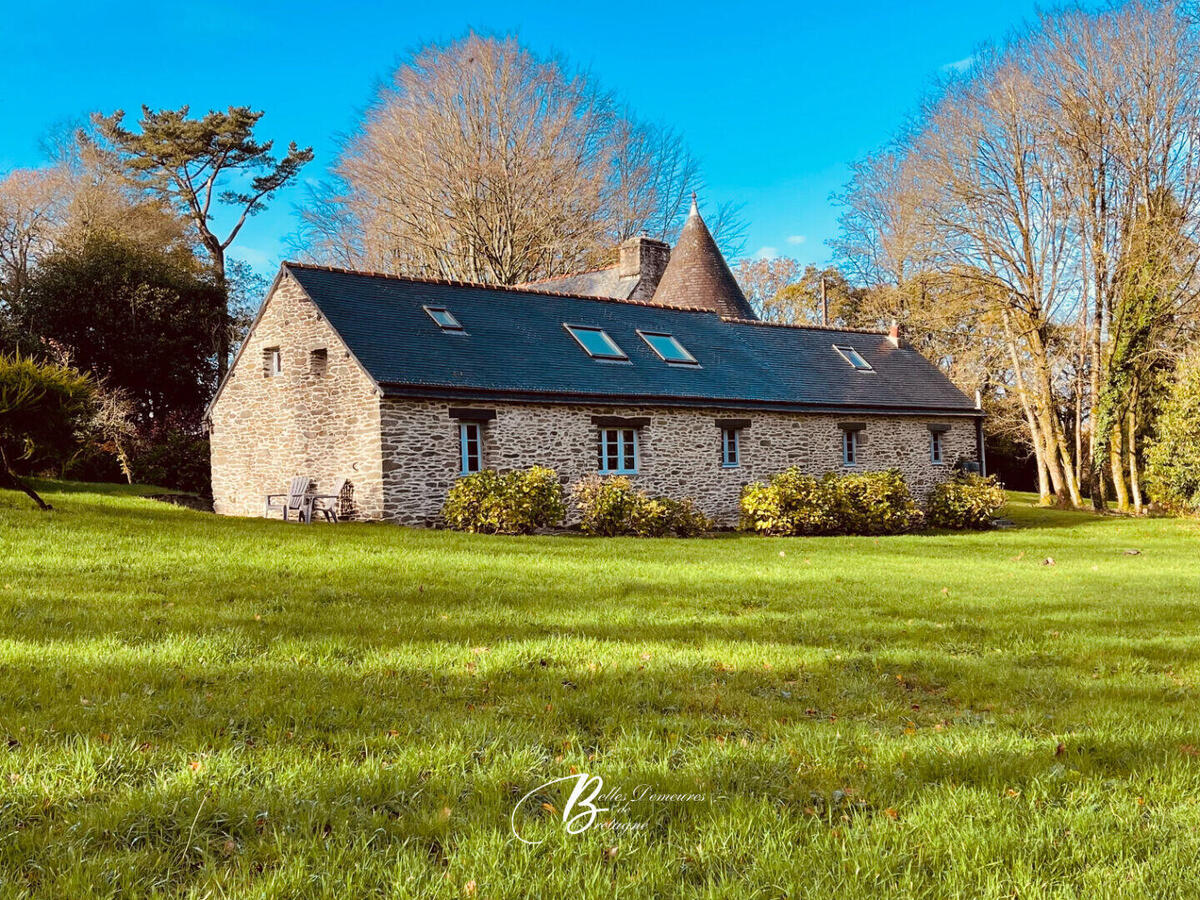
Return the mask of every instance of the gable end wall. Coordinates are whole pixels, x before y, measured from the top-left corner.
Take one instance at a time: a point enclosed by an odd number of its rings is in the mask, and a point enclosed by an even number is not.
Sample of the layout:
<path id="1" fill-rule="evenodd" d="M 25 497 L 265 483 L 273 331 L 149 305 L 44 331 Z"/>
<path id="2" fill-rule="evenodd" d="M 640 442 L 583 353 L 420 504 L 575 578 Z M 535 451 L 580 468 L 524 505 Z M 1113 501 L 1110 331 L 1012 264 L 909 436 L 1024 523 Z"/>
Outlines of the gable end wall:
<path id="1" fill-rule="evenodd" d="M 211 467 L 215 512 L 228 515 L 262 516 L 266 494 L 284 492 L 296 474 L 314 477 L 318 494 L 334 491 L 343 477 L 353 484 L 353 513 L 356 518 L 377 519 L 383 516 L 380 438 L 380 402 L 374 384 L 292 277 L 282 277 L 270 296 L 210 414 Z M 282 374 L 270 378 L 264 375 L 264 350 L 279 346 L 282 356 Z M 310 373 L 311 350 L 327 349 L 327 374 L 317 375 Z"/>

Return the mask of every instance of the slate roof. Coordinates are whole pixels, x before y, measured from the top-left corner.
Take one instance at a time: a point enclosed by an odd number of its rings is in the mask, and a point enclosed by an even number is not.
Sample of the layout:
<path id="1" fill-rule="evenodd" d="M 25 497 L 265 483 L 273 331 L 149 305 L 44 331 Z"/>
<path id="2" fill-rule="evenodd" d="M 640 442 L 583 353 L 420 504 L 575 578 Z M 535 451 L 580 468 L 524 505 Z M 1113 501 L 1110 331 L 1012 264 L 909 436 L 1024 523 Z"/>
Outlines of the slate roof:
<path id="1" fill-rule="evenodd" d="M 520 289 L 412 279 L 284 262 L 283 269 L 296 279 L 387 396 L 718 407 L 921 412 L 979 415 L 972 402 L 915 350 L 895 346 L 880 333 L 766 325 L 760 322 L 724 319 L 713 312 Z M 629 357 L 629 362 L 600 362 L 587 355 L 565 329 L 563 323 L 603 327 Z M 637 334 L 637 330 L 672 333 L 697 359 L 699 367 L 665 364 Z M 465 333 L 443 332 L 424 310 L 425 305 L 447 307 L 465 328 Z M 856 372 L 833 348 L 834 343 L 853 346 L 875 368 L 873 373 Z"/>
<path id="2" fill-rule="evenodd" d="M 540 291 L 550 291 L 607 298 L 628 299 L 640 282 L 640 275 L 620 277 L 620 266 L 615 265 L 610 267 L 537 281 L 524 286 Z"/>
<path id="3" fill-rule="evenodd" d="M 658 305 L 714 310 L 722 315 L 745 319 L 757 319 L 756 314 L 744 295 L 698 210 L 694 192 L 690 211 L 664 273 L 655 291 L 652 302 Z"/>

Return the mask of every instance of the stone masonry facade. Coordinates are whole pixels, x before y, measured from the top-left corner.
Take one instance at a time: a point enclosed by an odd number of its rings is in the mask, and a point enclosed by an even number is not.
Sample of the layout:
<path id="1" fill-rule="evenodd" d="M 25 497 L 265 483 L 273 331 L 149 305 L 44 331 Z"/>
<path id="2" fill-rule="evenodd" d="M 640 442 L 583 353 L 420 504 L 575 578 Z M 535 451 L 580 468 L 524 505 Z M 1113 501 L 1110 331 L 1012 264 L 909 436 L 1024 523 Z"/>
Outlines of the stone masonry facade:
<path id="1" fill-rule="evenodd" d="M 495 418 L 483 424 L 483 466 L 503 471 L 537 465 L 552 467 L 569 484 L 597 471 L 600 427 L 592 417 L 650 418 L 638 431 L 638 473 L 628 477 L 640 489 L 677 498 L 689 497 L 721 525 L 736 525 L 741 487 L 795 465 L 810 473 L 900 469 L 917 499 L 922 499 L 934 484 L 951 476 L 956 460 L 976 460 L 975 425 L 971 418 L 749 412 L 741 410 L 471 403 L 471 407 L 495 411 Z M 449 412 L 468 403 L 385 399 L 381 406 L 384 519 L 405 525 L 437 526 L 442 503 L 460 471 L 459 423 Z M 739 430 L 740 466 L 723 467 L 720 419 L 750 421 Z M 858 464 L 850 468 L 841 463 L 844 425 L 860 426 Z M 930 426 L 943 427 L 943 464 L 931 463 Z"/>
<path id="2" fill-rule="evenodd" d="M 492 418 L 482 423 L 482 466 L 504 471 L 538 464 L 554 468 L 568 485 L 598 470 L 599 417 L 638 420 L 638 472 L 630 477 L 639 489 L 676 498 L 690 497 L 722 526 L 736 524 L 741 487 L 795 465 L 812 474 L 852 470 L 842 464 L 843 430 L 857 429 L 859 444 L 856 471 L 899 468 L 919 500 L 937 482 L 948 477 L 959 459 L 976 460 L 975 423 L 971 416 L 944 417 L 826 413 L 812 414 L 692 408 L 513 403 L 492 403 L 482 399 L 445 401 L 382 398 L 375 384 L 294 280 L 285 274 L 273 291 L 209 414 L 214 508 L 221 515 L 262 516 L 266 494 L 285 492 L 296 474 L 313 477 L 317 493 L 330 493 L 347 483 L 340 512 L 349 517 L 423 526 L 439 525 L 441 507 L 461 468 L 459 420 L 463 408 L 485 411 Z M 723 467 L 720 420 L 739 420 L 740 465 Z M 943 464 L 931 462 L 930 429 L 942 430 Z"/>
<path id="3" fill-rule="evenodd" d="M 272 293 L 209 414 L 212 480 L 215 512 L 229 515 L 262 516 L 266 494 L 286 492 L 292 477 L 303 474 L 314 478 L 317 493 L 333 493 L 346 480 L 344 510 L 355 518 L 378 519 L 383 517 L 380 435 L 380 402 L 375 385 L 291 276 L 283 276 Z M 269 375 L 270 354 L 279 350 L 279 374 Z"/>

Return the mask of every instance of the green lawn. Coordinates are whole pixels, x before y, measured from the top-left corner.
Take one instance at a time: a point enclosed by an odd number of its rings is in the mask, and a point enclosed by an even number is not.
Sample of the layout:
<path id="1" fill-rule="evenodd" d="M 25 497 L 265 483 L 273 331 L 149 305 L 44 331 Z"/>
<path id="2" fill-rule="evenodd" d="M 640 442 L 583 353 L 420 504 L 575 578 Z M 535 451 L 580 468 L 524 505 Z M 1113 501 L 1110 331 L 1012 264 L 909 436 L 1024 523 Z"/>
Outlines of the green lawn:
<path id="1" fill-rule="evenodd" d="M 1196 897 L 1200 872 L 1200 525 L 1176 520 L 1125 520 L 1035 509 L 1018 497 L 1007 512 L 1021 527 L 1003 532 L 886 538 L 665 540 L 483 537 L 373 525 L 311 526 L 218 518 L 138 498 L 138 489 L 44 483 L 54 513 L 33 512 L 23 495 L 0 493 L 0 742 L 0 896 L 375 897 Z M 516 839 L 509 818 L 522 795 L 573 770 L 602 776 L 606 791 L 701 794 L 703 800 L 618 804 L 578 836 L 562 828 L 563 784 L 539 792 L 516 815 Z"/>

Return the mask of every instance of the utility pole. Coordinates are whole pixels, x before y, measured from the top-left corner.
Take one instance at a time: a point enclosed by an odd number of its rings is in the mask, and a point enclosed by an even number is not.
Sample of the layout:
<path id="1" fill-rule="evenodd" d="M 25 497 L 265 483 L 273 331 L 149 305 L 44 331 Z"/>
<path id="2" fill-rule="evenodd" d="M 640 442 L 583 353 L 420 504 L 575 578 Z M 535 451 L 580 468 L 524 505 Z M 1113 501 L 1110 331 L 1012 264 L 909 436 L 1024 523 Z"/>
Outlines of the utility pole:
<path id="1" fill-rule="evenodd" d="M 826 279 L 823 273 L 820 280 L 821 316 L 821 322 L 823 326 L 828 326 L 828 308 L 826 284 Z"/>

